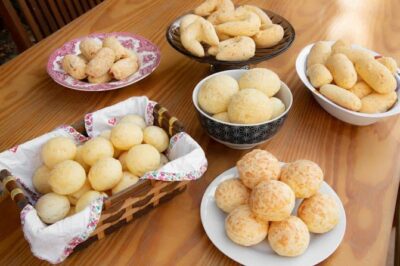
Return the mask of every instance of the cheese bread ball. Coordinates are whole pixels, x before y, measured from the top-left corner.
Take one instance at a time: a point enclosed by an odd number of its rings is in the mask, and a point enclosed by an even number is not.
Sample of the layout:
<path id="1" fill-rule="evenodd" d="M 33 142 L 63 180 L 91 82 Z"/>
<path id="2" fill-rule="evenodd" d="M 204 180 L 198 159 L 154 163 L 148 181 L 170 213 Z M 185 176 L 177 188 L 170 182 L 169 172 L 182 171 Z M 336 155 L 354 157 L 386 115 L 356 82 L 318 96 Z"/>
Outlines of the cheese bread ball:
<path id="1" fill-rule="evenodd" d="M 377 59 L 377 61 L 383 65 L 393 74 L 395 74 L 397 70 L 398 66 L 396 60 L 390 57 L 382 57 Z"/>
<path id="2" fill-rule="evenodd" d="M 90 60 L 95 57 L 95 56 L 97 53 L 102 47 L 102 42 L 92 38 L 87 38 L 83 40 L 80 43 L 79 47 L 82 54 L 86 59 Z"/>
<path id="3" fill-rule="evenodd" d="M 52 224 L 60 220 L 64 219 L 67 215 L 70 209 L 70 204 L 67 197 L 62 195 L 59 195 L 55 193 L 48 193 L 39 198 L 35 206 L 38 215 L 43 222 L 48 224 Z"/>
<path id="4" fill-rule="evenodd" d="M 271 118 L 273 111 L 273 106 L 269 98 L 265 94 L 260 91 L 256 89 L 242 89 L 237 93 L 233 96 L 228 106 L 228 115 L 229 119 L 232 123 L 247 124 L 252 124 L 259 123 L 267 121 Z"/>
<path id="5" fill-rule="evenodd" d="M 103 137 L 108 140 L 110 140 L 111 134 L 111 130 L 105 130 L 101 132 L 99 136 L 102 137 Z"/>
<path id="6" fill-rule="evenodd" d="M 326 66 L 332 75 L 334 82 L 340 87 L 347 89 L 349 89 L 354 86 L 357 81 L 357 73 L 352 62 L 343 54 L 339 53 L 338 54 L 334 54 L 329 57 L 326 62 Z"/>
<path id="7" fill-rule="evenodd" d="M 160 162 L 160 154 L 156 148 L 151 145 L 147 144 L 141 144 L 135 146 L 130 149 L 126 157 L 126 162 L 128 170 L 135 175 L 140 177 L 147 172 L 155 170 L 159 168 Z"/>
<path id="8" fill-rule="evenodd" d="M 221 112 L 223 113 L 214 114 L 213 117 L 214 118 L 220 121 L 225 122 L 230 122 L 229 119 L 228 113 L 226 112 Z"/>
<path id="9" fill-rule="evenodd" d="M 269 97 L 271 97 L 277 93 L 280 89 L 281 83 L 279 76 L 274 72 L 270 70 L 263 68 L 255 68 L 246 72 L 240 77 L 239 81 L 239 85 L 240 89 L 246 89 L 251 88 L 256 89 L 262 92 Z"/>
<path id="10" fill-rule="evenodd" d="M 272 103 L 273 107 L 273 112 L 271 118 L 272 119 L 273 119 L 279 116 L 283 113 L 284 113 L 285 109 L 285 105 L 284 104 L 280 99 L 275 97 L 271 97 L 270 99 Z"/>
<path id="11" fill-rule="evenodd" d="M 371 88 L 377 92 L 382 94 L 389 93 L 395 91 L 397 84 L 396 80 L 393 75 L 385 66 L 374 59 L 366 58 L 364 57 L 355 62 L 355 67 L 357 72 L 361 77 Z"/>
<path id="12" fill-rule="evenodd" d="M 338 224 L 339 220 L 339 208 L 335 200 L 332 196 L 325 194 L 318 193 L 313 196 L 309 198 L 303 200 L 298 209 L 297 214 L 300 219 L 307 225 L 309 231 L 313 233 L 323 233 L 327 232 L 331 230 Z"/>
<path id="13" fill-rule="evenodd" d="M 211 78 L 204 82 L 198 94 L 198 99 L 200 107 L 205 111 L 212 114 L 220 113 L 226 111 L 229 103 L 233 95 L 238 92 L 239 88 L 237 81 L 233 78 L 227 75 L 218 75 Z"/>
<path id="14" fill-rule="evenodd" d="M 117 185 L 112 188 L 112 193 L 113 195 L 135 184 L 139 181 L 139 178 L 129 172 L 125 171 L 124 173 L 123 171 L 123 175 L 121 179 L 117 184 Z"/>
<path id="15" fill-rule="evenodd" d="M 123 171 L 128 171 L 128 169 L 126 163 L 126 157 L 128 153 L 126 150 L 125 152 L 121 153 L 118 159 L 120 161 L 122 168 Z"/>
<path id="16" fill-rule="evenodd" d="M 234 178 L 223 181 L 219 184 L 214 195 L 217 206 L 222 210 L 227 213 L 229 213 L 238 206 L 247 204 L 250 193 L 249 189 L 245 186 L 243 184 L 238 178 Z"/>
<path id="17" fill-rule="evenodd" d="M 108 140 L 102 137 L 96 137 L 89 140 L 83 145 L 82 152 L 82 157 L 85 163 L 91 166 L 100 159 L 103 158 L 109 157 L 113 157 L 114 153 L 114 149 L 112 143 Z"/>
<path id="18" fill-rule="evenodd" d="M 319 190 L 323 182 L 324 176 L 322 169 L 315 163 L 311 161 L 307 160 L 298 160 L 288 164 L 282 168 L 281 176 L 280 180 L 288 185 L 295 193 L 296 198 L 308 198 L 316 194 Z"/>
<path id="19" fill-rule="evenodd" d="M 91 168 L 88 175 L 88 178 L 92 187 L 97 191 L 105 191 L 112 188 L 121 180 L 122 176 L 122 167 L 119 161 L 116 159 L 108 157 L 109 158 L 103 158 L 97 161 Z"/>
<path id="20" fill-rule="evenodd" d="M 315 43 L 311 49 L 309 54 L 307 58 L 307 69 L 311 66 L 315 64 L 322 64 L 324 65 L 326 61 L 331 54 L 331 48 L 330 44 L 327 43 L 322 41 L 318 41 L 320 42 Z"/>
<path id="21" fill-rule="evenodd" d="M 365 113 L 380 113 L 385 112 L 391 108 L 396 102 L 398 97 L 396 92 L 394 90 L 393 92 L 385 94 L 376 93 L 372 93 L 368 95 L 361 99 L 361 101 L 362 105 L 360 110 L 358 111 Z"/>
<path id="22" fill-rule="evenodd" d="M 48 182 L 50 184 L 52 191 L 61 195 L 65 195 L 73 193 L 79 190 L 83 185 L 86 179 L 86 174 L 84 168 L 78 163 L 72 160 L 67 160 L 58 164 L 51 170 Z"/>
<path id="23" fill-rule="evenodd" d="M 86 163 L 85 162 L 83 159 L 82 153 L 83 149 L 83 146 L 78 146 L 76 152 L 76 154 L 74 160 L 80 164 L 85 170 L 86 174 L 89 170 L 90 166 Z"/>
<path id="24" fill-rule="evenodd" d="M 70 202 L 72 205 L 76 205 L 77 202 L 81 196 L 85 193 L 90 190 L 92 190 L 92 188 L 90 184 L 88 179 L 86 179 L 82 187 L 77 191 L 68 195 L 68 198 Z"/>
<path id="25" fill-rule="evenodd" d="M 276 180 L 279 178 L 281 170 L 280 164 L 276 157 L 267 151 L 258 149 L 255 149 L 250 152 L 246 154 L 238 161 L 236 165 L 238 170 L 240 179 L 247 188 L 253 189 L 256 185 L 262 181 L 269 180 Z"/>
<path id="26" fill-rule="evenodd" d="M 142 129 L 144 129 L 146 126 L 145 120 L 141 116 L 133 114 L 131 115 L 127 115 L 122 118 L 119 123 L 119 124 L 124 123 L 131 123 L 135 124 L 141 128 Z"/>
<path id="27" fill-rule="evenodd" d="M 43 165 L 36 170 L 32 179 L 33 187 L 34 185 L 35 190 L 42 194 L 45 194 L 51 192 L 51 187 L 48 181 L 48 180 L 50 176 L 50 170 L 47 166 Z"/>
<path id="28" fill-rule="evenodd" d="M 333 81 L 333 79 L 332 75 L 329 71 L 324 65 L 320 64 L 314 64 L 307 69 L 307 75 L 309 78 L 312 85 L 316 88 L 318 88 L 324 85 L 329 84 Z"/>
<path id="29" fill-rule="evenodd" d="M 73 140 L 69 138 L 65 137 L 54 137 L 45 143 L 42 149 L 41 153 L 42 159 L 44 163 L 47 167 L 51 168 L 58 163 L 66 160 L 70 160 L 74 159 L 76 152 L 76 146 Z"/>
<path id="30" fill-rule="evenodd" d="M 168 163 L 169 161 L 166 155 L 165 155 L 161 153 L 160 156 L 160 167 L 161 167 Z"/>
<path id="31" fill-rule="evenodd" d="M 169 144 L 169 138 L 166 132 L 161 128 L 157 126 L 149 126 L 144 129 L 143 134 L 143 142 L 151 145 L 155 147 L 159 152 L 163 152 L 164 151 L 168 148 Z"/>
<path id="32" fill-rule="evenodd" d="M 304 253 L 308 247 L 310 240 L 310 234 L 308 231 L 307 227 L 302 220 L 295 216 L 291 216 L 286 219 L 282 221 L 271 222 L 269 229 L 268 236 L 268 241 L 271 247 L 275 252 L 281 256 L 286 256 L 291 257 L 298 256 Z"/>
<path id="33" fill-rule="evenodd" d="M 241 205 L 230 212 L 225 221 L 225 230 L 228 237 L 235 243 L 244 246 L 252 246 L 258 244 L 266 238 L 268 231 L 268 223 L 258 220 L 247 205 Z"/>
<path id="34" fill-rule="evenodd" d="M 361 80 L 357 82 L 353 87 L 348 90 L 353 93 L 357 96 L 357 97 L 361 99 L 366 96 L 372 93 L 373 91 L 371 87 L 363 81 Z"/>
<path id="35" fill-rule="evenodd" d="M 110 140 L 114 147 L 121 150 L 128 150 L 135 145 L 142 143 L 143 139 L 143 132 L 141 128 L 135 124 L 131 123 L 118 123 L 111 131 Z"/>
<path id="36" fill-rule="evenodd" d="M 252 191 L 249 200 L 249 205 L 254 214 L 260 219 L 266 222 L 271 221 L 280 221 L 285 219 L 289 217 L 294 207 L 295 203 L 295 195 L 293 191 L 289 186 L 282 182 L 275 180 L 261 181 Z"/>
<path id="37" fill-rule="evenodd" d="M 100 192 L 92 190 L 89 190 L 82 195 L 77 202 L 75 207 L 75 211 L 76 213 L 81 211 L 91 204 L 93 201 L 100 197 L 102 197 L 102 195 Z"/>

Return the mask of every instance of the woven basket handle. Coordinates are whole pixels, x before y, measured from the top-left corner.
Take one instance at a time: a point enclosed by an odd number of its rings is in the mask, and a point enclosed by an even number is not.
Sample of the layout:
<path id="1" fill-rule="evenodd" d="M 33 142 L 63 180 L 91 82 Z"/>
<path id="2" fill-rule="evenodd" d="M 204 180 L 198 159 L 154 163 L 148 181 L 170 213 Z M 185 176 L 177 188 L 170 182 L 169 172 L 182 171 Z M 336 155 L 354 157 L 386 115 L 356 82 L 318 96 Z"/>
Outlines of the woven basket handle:
<path id="1" fill-rule="evenodd" d="M 23 190 L 21 189 L 16 181 L 14 176 L 7 170 L 4 169 L 0 171 L 0 181 L 3 185 L 3 186 L 9 193 L 13 201 L 15 201 L 19 208 L 22 209 L 28 204 L 28 201 L 24 194 Z"/>
<path id="2" fill-rule="evenodd" d="M 169 135 L 171 137 L 176 134 L 184 131 L 184 129 L 182 125 L 176 117 L 170 115 L 167 109 L 158 104 L 156 104 L 153 111 L 154 120 L 154 124 L 164 129 Z"/>

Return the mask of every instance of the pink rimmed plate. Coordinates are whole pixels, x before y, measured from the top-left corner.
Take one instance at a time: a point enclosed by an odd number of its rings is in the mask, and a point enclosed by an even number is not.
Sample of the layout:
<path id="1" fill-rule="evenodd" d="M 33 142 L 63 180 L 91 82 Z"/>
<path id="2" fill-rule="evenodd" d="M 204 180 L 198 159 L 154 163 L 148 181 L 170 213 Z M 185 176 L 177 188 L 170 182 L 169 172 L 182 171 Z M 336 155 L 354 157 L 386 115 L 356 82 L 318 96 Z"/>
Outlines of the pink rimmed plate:
<path id="1" fill-rule="evenodd" d="M 76 90 L 85 91 L 104 91 L 122 88 L 141 80 L 151 74 L 158 66 L 160 62 L 161 54 L 159 48 L 153 43 L 141 36 L 125 32 L 114 32 L 112 33 L 98 33 L 75 39 L 66 43 L 60 48 L 50 55 L 47 65 L 47 71 L 53 80 L 62 86 Z M 94 38 L 100 41 L 109 36 L 115 36 L 121 43 L 125 47 L 133 50 L 137 53 L 140 66 L 138 71 L 127 78 L 127 79 L 119 81 L 115 80 L 107 83 L 99 84 L 94 84 L 90 83 L 85 80 L 81 81 L 73 78 L 64 71 L 61 66 L 61 61 L 64 56 L 68 54 L 80 54 L 79 43 L 86 38 Z"/>

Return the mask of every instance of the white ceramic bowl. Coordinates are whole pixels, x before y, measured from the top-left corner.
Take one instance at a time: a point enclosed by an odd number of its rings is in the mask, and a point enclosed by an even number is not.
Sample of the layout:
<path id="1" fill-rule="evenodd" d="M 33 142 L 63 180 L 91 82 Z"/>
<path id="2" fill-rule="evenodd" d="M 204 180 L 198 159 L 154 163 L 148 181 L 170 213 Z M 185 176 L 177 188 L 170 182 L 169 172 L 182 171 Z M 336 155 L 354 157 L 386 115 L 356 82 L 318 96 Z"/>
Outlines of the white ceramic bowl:
<path id="1" fill-rule="evenodd" d="M 383 113 L 369 114 L 351 111 L 340 106 L 334 103 L 319 93 L 311 84 L 306 74 L 306 61 L 311 49 L 314 44 L 311 44 L 302 49 L 296 60 L 296 70 L 299 77 L 304 84 L 309 90 L 312 94 L 315 99 L 321 106 L 324 109 L 330 114 L 340 120 L 350 124 L 361 126 L 369 125 L 374 123 L 384 118 L 396 115 L 400 113 L 400 104 L 399 99 L 391 109 Z M 370 52 L 375 56 L 380 54 L 357 45 L 353 45 L 351 47 L 365 50 Z M 400 78 L 396 73 L 395 77 L 398 85 L 396 90 L 399 98 L 399 89 Z M 334 41 L 327 42 L 332 45 Z"/>
<path id="2" fill-rule="evenodd" d="M 239 70 L 229 70 L 216 73 L 205 78 L 198 83 L 194 89 L 192 97 L 194 105 L 197 111 L 198 117 L 202 126 L 211 138 L 231 148 L 238 149 L 248 149 L 267 141 L 273 137 L 279 130 L 283 124 L 292 105 L 293 98 L 290 90 L 285 83 L 281 82 L 281 87 L 279 91 L 275 96 L 281 100 L 285 105 L 286 109 L 280 116 L 268 121 L 255 124 L 239 124 L 229 123 L 217 120 L 209 114 L 201 109 L 198 104 L 198 94 L 201 87 L 206 80 L 215 76 L 224 74 L 232 77 L 237 80 L 239 80 L 240 76 L 249 70 L 237 69 Z"/>

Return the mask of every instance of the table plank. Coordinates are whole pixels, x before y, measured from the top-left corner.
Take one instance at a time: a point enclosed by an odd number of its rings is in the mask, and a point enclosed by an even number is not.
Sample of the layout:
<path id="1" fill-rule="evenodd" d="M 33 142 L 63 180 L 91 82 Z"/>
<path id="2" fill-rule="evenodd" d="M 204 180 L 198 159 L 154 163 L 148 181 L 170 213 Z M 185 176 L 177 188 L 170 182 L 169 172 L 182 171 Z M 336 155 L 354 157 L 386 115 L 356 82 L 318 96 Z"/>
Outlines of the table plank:
<path id="1" fill-rule="evenodd" d="M 231 167 L 246 151 L 232 150 L 210 139 L 201 128 L 191 102 L 191 93 L 196 83 L 208 74 L 208 66 L 197 63 L 179 54 L 169 46 L 165 38 L 165 30 L 175 17 L 197 6 L 201 1 L 156 0 L 152 1 L 107 0 L 92 10 L 0 68 L 0 119 L 2 123 L 0 138 L 0 151 L 40 135 L 63 123 L 72 123 L 82 118 L 84 114 L 133 96 L 146 95 L 166 107 L 184 123 L 187 130 L 203 147 L 209 160 L 209 169 L 203 178 L 192 183 L 186 192 L 86 249 L 75 253 L 65 261 L 65 265 L 120 264 L 157 265 L 177 264 L 182 265 L 235 265 L 235 263 L 218 251 L 207 238 L 201 225 L 199 214 L 200 201 L 206 187 L 218 174 Z M 294 65 L 297 54 L 306 45 L 317 40 L 345 38 L 351 41 L 400 60 L 400 38 L 397 33 L 400 27 L 396 12 L 400 7 L 400 2 L 395 0 L 378 1 L 373 0 L 355 1 L 338 0 L 328 1 L 253 0 L 249 1 L 235 1 L 236 4 L 252 3 L 282 15 L 292 23 L 296 31 L 296 40 L 287 52 L 258 66 L 272 68 L 294 92 L 294 103 L 286 123 L 276 137 L 261 147 L 270 151 L 283 161 L 305 158 L 315 161 L 324 169 L 327 182 L 336 190 L 345 205 L 348 223 L 345 238 L 338 250 L 322 264 L 327 265 L 385 265 L 386 256 L 399 182 L 400 136 L 400 122 L 398 118 L 391 118 L 371 126 L 363 127 L 350 126 L 335 119 L 318 106 L 297 76 Z M 115 91 L 92 93 L 69 90 L 54 83 L 47 74 L 45 68 L 49 54 L 68 40 L 95 32 L 106 32 L 127 31 L 142 35 L 151 40 L 160 47 L 162 55 L 160 66 L 151 76 L 127 88 Z M 28 244 L 23 237 L 17 210 L 9 198 L 0 203 L 0 264 L 11 265 L 29 264 L 34 265 L 46 264 L 32 256 Z"/>

